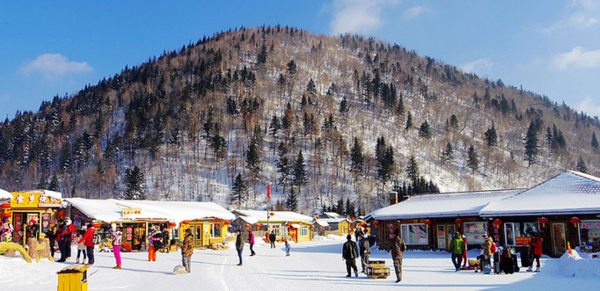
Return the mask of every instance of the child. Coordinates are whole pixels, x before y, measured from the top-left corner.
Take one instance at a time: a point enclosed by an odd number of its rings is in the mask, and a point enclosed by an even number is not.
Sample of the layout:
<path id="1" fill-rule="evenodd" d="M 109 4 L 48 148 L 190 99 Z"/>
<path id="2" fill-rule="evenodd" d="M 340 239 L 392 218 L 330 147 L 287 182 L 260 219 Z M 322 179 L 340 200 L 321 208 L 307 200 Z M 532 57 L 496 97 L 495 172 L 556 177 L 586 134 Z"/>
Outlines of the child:
<path id="1" fill-rule="evenodd" d="M 289 243 L 287 238 L 286 240 L 285 238 L 285 244 L 286 256 L 290 256 L 290 252 L 291 248 Z"/>
<path id="2" fill-rule="evenodd" d="M 77 250 L 78 250 L 76 263 L 79 264 L 80 262 L 80 254 L 83 253 L 83 259 L 82 263 L 85 264 L 86 262 L 87 257 L 86 256 L 86 249 L 85 242 L 82 241 L 82 237 L 85 235 L 85 231 L 83 230 L 79 230 L 77 233 L 77 241 L 81 241 L 80 244 L 79 242 L 77 246 Z"/>

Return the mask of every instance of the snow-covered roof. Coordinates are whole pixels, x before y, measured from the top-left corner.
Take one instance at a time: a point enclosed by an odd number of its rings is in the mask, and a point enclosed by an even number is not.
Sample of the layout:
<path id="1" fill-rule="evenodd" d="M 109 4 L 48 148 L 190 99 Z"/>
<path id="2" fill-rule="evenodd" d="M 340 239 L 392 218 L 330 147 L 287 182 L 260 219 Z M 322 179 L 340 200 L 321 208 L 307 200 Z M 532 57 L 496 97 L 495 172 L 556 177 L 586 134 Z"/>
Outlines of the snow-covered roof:
<path id="1" fill-rule="evenodd" d="M 269 211 L 271 212 L 266 211 L 248 210 L 237 210 L 237 209 L 233 211 L 240 214 L 240 216 L 253 217 L 257 218 L 258 220 L 262 222 L 267 220 L 267 215 L 272 212 L 274 215 L 269 217 L 269 222 L 296 222 L 300 221 L 305 223 L 312 224 L 313 218 L 309 216 L 303 215 L 295 212 L 289 211 Z"/>
<path id="2" fill-rule="evenodd" d="M 339 218 L 343 216 L 339 214 L 334 212 L 325 212 L 323 213 L 325 217 L 322 218 Z"/>
<path id="3" fill-rule="evenodd" d="M 259 222 L 258 218 L 253 216 L 245 216 L 241 215 L 243 216 L 238 216 L 240 219 L 244 221 L 248 224 L 254 225 L 255 224 Z"/>
<path id="4" fill-rule="evenodd" d="M 339 224 L 339 223 L 347 220 L 347 218 L 343 217 L 341 218 L 330 218 L 320 219 L 319 222 L 323 221 L 329 224 Z"/>
<path id="5" fill-rule="evenodd" d="M 328 227 L 329 226 L 329 222 L 328 224 L 327 220 L 323 219 L 317 219 L 315 220 L 316 224 L 317 224 L 324 227 Z"/>
<path id="6" fill-rule="evenodd" d="M 164 201 L 136 200 L 120 200 L 110 199 L 102 200 L 98 199 L 68 198 L 67 201 L 87 216 L 94 219 L 109 222 L 113 222 L 140 219 L 162 219 L 178 223 L 187 220 L 197 220 L 209 218 L 215 218 L 227 220 L 231 220 L 235 218 L 233 214 L 224 208 L 213 202 Z M 141 209 L 140 214 L 130 214 L 125 216 L 121 215 L 124 208 L 137 208 Z"/>
<path id="7" fill-rule="evenodd" d="M 557 214 L 596 214 L 600 213 L 600 178 L 574 171 L 567 171 L 538 185 L 524 191 L 516 195 L 492 202 L 481 210 L 480 214 L 483 216 L 499 216 Z"/>
<path id="8" fill-rule="evenodd" d="M 516 189 L 514 190 L 497 190 L 474 192 L 434 194 L 415 195 L 402 202 L 380 209 L 374 211 L 368 214 L 365 219 L 373 218 L 379 220 L 409 219 L 420 218 L 453 217 L 478 216 L 481 209 L 490 203 L 516 194 L 524 190 L 522 189 Z"/>
<path id="9" fill-rule="evenodd" d="M 9 200 L 13 198 L 13 195 L 10 193 L 2 189 L 0 189 L 0 200 L 4 200 L 8 199 Z"/>

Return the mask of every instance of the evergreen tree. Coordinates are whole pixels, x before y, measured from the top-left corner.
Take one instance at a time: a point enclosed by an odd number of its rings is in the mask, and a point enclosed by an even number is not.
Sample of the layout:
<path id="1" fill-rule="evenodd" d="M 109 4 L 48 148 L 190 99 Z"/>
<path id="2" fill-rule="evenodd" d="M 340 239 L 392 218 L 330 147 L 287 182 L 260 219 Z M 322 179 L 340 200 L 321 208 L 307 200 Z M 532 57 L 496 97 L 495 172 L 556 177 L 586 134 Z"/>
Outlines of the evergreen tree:
<path id="1" fill-rule="evenodd" d="M 413 126 L 412 115 L 409 111 L 408 113 L 406 123 L 405 131 L 406 130 L 410 130 L 412 127 Z"/>
<path id="2" fill-rule="evenodd" d="M 431 132 L 430 127 L 427 121 L 424 121 L 420 127 L 419 130 L 419 136 L 423 138 L 429 139 L 432 137 L 432 133 Z"/>
<path id="3" fill-rule="evenodd" d="M 442 162 L 445 163 L 451 161 L 453 158 L 453 148 L 450 142 L 448 142 L 445 149 L 442 153 Z"/>
<path id="4" fill-rule="evenodd" d="M 397 105 L 395 111 L 395 113 L 399 116 L 403 116 L 405 108 L 403 102 L 403 98 L 402 94 L 400 94 Z"/>
<path id="5" fill-rule="evenodd" d="M 452 114 L 450 118 L 449 127 L 452 131 L 457 131 L 458 129 L 459 123 L 458 125 L 458 120 L 455 114 Z"/>
<path id="6" fill-rule="evenodd" d="M 577 165 L 577 169 L 579 172 L 586 173 L 588 172 L 588 170 L 586 166 L 585 162 L 582 157 L 580 154 L 580 156 Z"/>
<path id="7" fill-rule="evenodd" d="M 48 188 L 48 190 L 55 191 L 59 192 L 60 190 L 60 186 L 57 175 L 58 174 L 54 173 L 53 174 L 50 184 Z"/>
<path id="8" fill-rule="evenodd" d="M 292 167 L 290 159 L 288 158 L 289 148 L 287 144 L 281 142 L 278 147 L 278 153 L 279 157 L 276 165 L 277 171 L 280 176 L 278 182 L 279 185 L 283 185 L 285 194 L 286 187 L 289 182 L 291 174 Z"/>
<path id="9" fill-rule="evenodd" d="M 237 207 L 241 209 L 241 204 L 247 200 L 248 198 L 248 194 L 247 187 L 240 173 L 236 176 L 236 177 L 232 186 L 232 188 L 230 196 L 230 200 L 232 203 L 237 202 Z"/>
<path id="10" fill-rule="evenodd" d="M 287 68 L 288 74 L 292 75 L 297 73 L 297 66 L 294 61 L 295 60 L 291 60 L 291 61 L 287 63 Z"/>
<path id="11" fill-rule="evenodd" d="M 418 165 L 414 156 L 409 157 L 409 161 L 406 169 L 407 175 L 412 182 L 414 183 L 418 180 L 419 176 L 419 172 Z"/>
<path id="12" fill-rule="evenodd" d="M 345 113 L 349 112 L 349 107 L 348 102 L 346 96 L 344 96 L 341 101 L 340 103 L 339 110 L 340 113 Z"/>
<path id="13" fill-rule="evenodd" d="M 268 55 L 266 46 L 264 42 L 262 43 L 261 49 L 258 55 L 257 56 L 257 62 L 259 65 L 262 64 L 266 63 Z"/>
<path id="14" fill-rule="evenodd" d="M 359 142 L 357 137 L 354 138 L 354 143 L 351 149 L 351 170 L 354 172 L 359 174 L 363 172 L 364 164 L 364 157 L 361 144 Z"/>
<path id="15" fill-rule="evenodd" d="M 37 186 L 37 189 L 47 189 L 48 183 L 47 185 L 47 180 L 45 175 L 41 175 L 40 181 L 39 182 Z"/>
<path id="16" fill-rule="evenodd" d="M 597 149 L 599 148 L 599 143 L 596 137 L 595 132 L 593 132 L 591 142 L 591 146 L 592 148 Z"/>
<path id="17" fill-rule="evenodd" d="M 335 212 L 338 214 L 343 215 L 345 213 L 344 202 L 342 198 L 340 197 L 337 202 L 337 203 L 335 207 Z"/>
<path id="18" fill-rule="evenodd" d="M 308 182 L 305 164 L 304 165 L 304 160 L 303 155 L 301 150 L 300 150 L 297 156 L 295 163 L 294 162 L 293 175 L 294 175 L 293 184 L 299 187 L 299 188 L 303 185 L 307 184 Z"/>
<path id="19" fill-rule="evenodd" d="M 285 202 L 285 204 L 286 208 L 292 211 L 296 211 L 297 209 L 297 204 L 298 204 L 296 191 L 294 186 L 290 187 L 289 194 Z"/>
<path id="20" fill-rule="evenodd" d="M 124 200 L 145 200 L 145 179 L 144 175 L 138 166 L 133 166 L 135 167 L 126 169 L 125 174 L 125 187 Z"/>
<path id="21" fill-rule="evenodd" d="M 485 133 L 485 138 L 486 142 L 489 147 L 495 146 L 497 143 L 497 134 L 495 128 L 494 123 L 492 123 L 492 127 L 488 129 Z"/>
<path id="22" fill-rule="evenodd" d="M 536 159 L 539 152 L 538 143 L 538 129 L 537 122 L 531 121 L 530 125 L 527 132 L 525 140 L 525 156 L 526 156 L 525 160 L 528 161 L 528 166 L 536 162 Z"/>
<path id="23" fill-rule="evenodd" d="M 471 144 L 468 150 L 467 165 L 472 171 L 472 174 L 474 174 L 476 170 L 477 170 L 479 166 L 479 162 L 477 154 L 474 148 Z"/>
<path id="24" fill-rule="evenodd" d="M 273 136 L 276 136 L 277 132 L 281 129 L 281 125 L 279 121 L 279 120 L 276 115 L 275 116 L 274 114 L 269 127 L 271 131 Z"/>
<path id="25" fill-rule="evenodd" d="M 254 176 L 258 175 L 261 169 L 260 168 L 260 155 L 258 147 L 256 143 L 252 142 L 249 146 L 246 157 L 246 167 L 252 174 Z"/>

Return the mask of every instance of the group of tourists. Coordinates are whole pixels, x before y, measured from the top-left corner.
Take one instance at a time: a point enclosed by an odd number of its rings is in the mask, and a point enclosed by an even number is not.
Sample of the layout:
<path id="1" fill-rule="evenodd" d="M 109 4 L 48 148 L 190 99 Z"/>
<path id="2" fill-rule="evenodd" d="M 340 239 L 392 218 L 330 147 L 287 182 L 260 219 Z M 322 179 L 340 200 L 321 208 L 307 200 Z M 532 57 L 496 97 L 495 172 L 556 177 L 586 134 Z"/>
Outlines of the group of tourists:
<path id="1" fill-rule="evenodd" d="M 492 237 L 485 233 L 483 234 L 484 242 L 482 245 L 482 254 L 478 257 L 479 263 L 479 269 L 474 270 L 484 273 L 490 273 L 492 269 L 492 257 L 494 261 L 494 268 L 495 273 L 503 272 L 506 274 L 511 274 L 518 271 L 517 261 L 513 251 L 508 245 L 501 248 L 497 246 Z M 456 232 L 450 244 L 451 259 L 456 271 L 466 269 L 467 261 L 466 250 L 467 252 L 467 242 L 466 237 L 458 232 Z M 542 254 L 542 241 L 539 234 L 535 233 L 531 239 L 527 253 L 522 255 L 522 260 L 525 266 L 529 265 L 528 272 L 532 271 L 534 259 L 537 264 L 536 272 L 540 272 L 540 258 Z M 464 266 L 461 265 L 464 261 Z"/>

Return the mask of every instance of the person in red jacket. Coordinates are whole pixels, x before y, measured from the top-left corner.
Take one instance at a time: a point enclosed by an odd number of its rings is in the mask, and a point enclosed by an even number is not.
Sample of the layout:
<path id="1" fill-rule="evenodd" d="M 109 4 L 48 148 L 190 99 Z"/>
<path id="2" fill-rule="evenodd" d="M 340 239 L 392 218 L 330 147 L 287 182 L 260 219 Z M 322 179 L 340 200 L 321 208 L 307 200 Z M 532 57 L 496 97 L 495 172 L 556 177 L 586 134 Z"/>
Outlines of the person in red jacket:
<path id="1" fill-rule="evenodd" d="M 68 231 L 67 231 L 65 239 L 66 239 L 66 260 L 69 261 L 71 256 L 72 242 L 73 237 L 76 233 L 75 228 L 70 219 L 70 218 L 66 217 L 65 222 Z"/>
<path id="2" fill-rule="evenodd" d="M 533 258 L 531 264 L 527 270 L 529 272 L 531 272 L 533 267 L 533 259 L 535 259 L 536 261 L 536 272 L 540 272 L 540 260 L 539 260 L 542 255 L 542 240 L 539 235 L 539 234 L 536 233 L 532 239 L 530 243 L 530 250 L 529 250 L 532 257 Z"/>
<path id="3" fill-rule="evenodd" d="M 86 250 L 88 258 L 88 263 L 89 265 L 93 265 L 95 260 L 94 259 L 94 241 L 93 243 L 95 228 L 90 224 L 87 225 L 87 230 L 85 234 L 78 243 L 84 242 L 85 247 L 86 245 Z"/>

